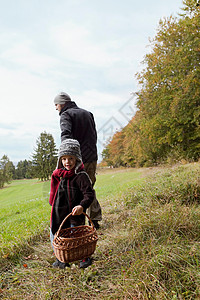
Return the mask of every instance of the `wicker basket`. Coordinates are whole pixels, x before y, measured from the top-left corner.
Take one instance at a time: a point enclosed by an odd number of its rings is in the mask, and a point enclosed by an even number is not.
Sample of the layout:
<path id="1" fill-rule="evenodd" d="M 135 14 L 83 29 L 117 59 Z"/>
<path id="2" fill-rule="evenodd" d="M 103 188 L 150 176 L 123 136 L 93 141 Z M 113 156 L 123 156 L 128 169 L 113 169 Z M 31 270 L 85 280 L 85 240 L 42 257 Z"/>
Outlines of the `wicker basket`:
<path id="1" fill-rule="evenodd" d="M 65 217 L 60 226 L 54 237 L 53 243 L 54 251 L 56 257 L 59 261 L 67 263 L 83 259 L 88 257 L 92 255 L 96 249 L 96 245 L 98 238 L 96 230 L 91 220 L 87 214 L 83 213 L 89 220 L 91 225 L 84 225 L 62 229 L 64 222 L 73 214 L 71 213 Z"/>

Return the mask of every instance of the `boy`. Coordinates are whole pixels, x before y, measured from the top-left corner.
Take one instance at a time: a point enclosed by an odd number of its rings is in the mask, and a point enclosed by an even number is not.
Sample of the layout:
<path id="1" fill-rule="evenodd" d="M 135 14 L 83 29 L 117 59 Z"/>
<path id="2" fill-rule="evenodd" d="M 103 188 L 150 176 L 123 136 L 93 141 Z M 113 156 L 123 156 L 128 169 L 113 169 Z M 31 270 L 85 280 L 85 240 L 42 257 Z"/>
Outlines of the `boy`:
<path id="1" fill-rule="evenodd" d="M 50 234 L 51 242 L 61 223 L 66 216 L 72 211 L 72 216 L 64 224 L 63 228 L 73 227 L 85 224 L 85 217 L 82 213 L 90 206 L 94 198 L 95 193 L 93 189 L 88 174 L 84 170 L 80 149 L 80 145 L 77 140 L 67 139 L 61 143 L 58 153 L 58 158 L 57 169 L 53 173 L 51 179 L 51 187 L 49 203 L 52 207 L 51 214 L 51 229 Z M 58 267 L 63 269 L 70 264 L 60 262 L 58 259 L 53 263 L 53 267 Z M 91 259 L 88 258 L 80 262 L 80 268 L 85 268 L 91 265 Z"/>

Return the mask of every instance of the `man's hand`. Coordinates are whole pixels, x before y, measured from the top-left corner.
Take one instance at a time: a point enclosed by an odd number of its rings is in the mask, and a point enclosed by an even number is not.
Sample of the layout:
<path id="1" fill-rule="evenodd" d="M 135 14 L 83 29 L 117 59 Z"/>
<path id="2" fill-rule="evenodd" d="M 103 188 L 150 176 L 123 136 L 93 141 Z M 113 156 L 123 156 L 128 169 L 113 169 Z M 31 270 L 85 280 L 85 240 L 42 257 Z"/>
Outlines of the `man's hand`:
<path id="1" fill-rule="evenodd" d="M 72 209 L 72 215 L 81 215 L 83 212 L 83 207 L 80 205 L 76 206 Z"/>

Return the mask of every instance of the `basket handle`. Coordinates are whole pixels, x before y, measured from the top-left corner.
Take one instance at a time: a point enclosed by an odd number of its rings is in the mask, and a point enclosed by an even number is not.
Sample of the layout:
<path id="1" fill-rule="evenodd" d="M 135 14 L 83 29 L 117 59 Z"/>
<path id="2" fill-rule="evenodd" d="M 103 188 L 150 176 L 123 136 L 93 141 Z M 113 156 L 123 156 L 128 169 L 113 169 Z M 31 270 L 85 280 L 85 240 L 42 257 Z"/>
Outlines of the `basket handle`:
<path id="1" fill-rule="evenodd" d="M 68 218 L 72 215 L 72 212 L 66 216 L 60 225 L 58 231 L 57 230 L 57 235 L 59 235 L 60 231 L 61 230 L 63 225 Z M 92 225 L 92 229 L 95 230 L 95 228 L 93 223 L 89 216 L 84 212 L 81 214 L 83 214 L 88 218 L 91 225 Z"/>

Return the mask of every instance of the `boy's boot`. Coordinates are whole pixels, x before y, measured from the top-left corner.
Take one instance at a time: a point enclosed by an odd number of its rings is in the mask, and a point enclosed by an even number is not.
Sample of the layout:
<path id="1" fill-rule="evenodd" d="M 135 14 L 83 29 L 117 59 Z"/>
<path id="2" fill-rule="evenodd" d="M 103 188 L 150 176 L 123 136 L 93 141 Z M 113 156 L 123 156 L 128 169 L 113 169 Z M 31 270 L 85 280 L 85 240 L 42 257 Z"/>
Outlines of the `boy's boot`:
<path id="1" fill-rule="evenodd" d="M 56 261 L 51 265 L 55 268 L 58 268 L 59 266 L 60 261 L 56 258 Z"/>
<path id="2" fill-rule="evenodd" d="M 89 257 L 80 261 L 80 268 L 86 268 L 92 264 L 92 259 Z"/>
<path id="3" fill-rule="evenodd" d="M 68 263 L 64 263 L 60 262 L 56 257 L 56 261 L 51 265 L 55 268 L 65 269 L 63 268 L 67 267 L 71 267 L 70 266 Z"/>

